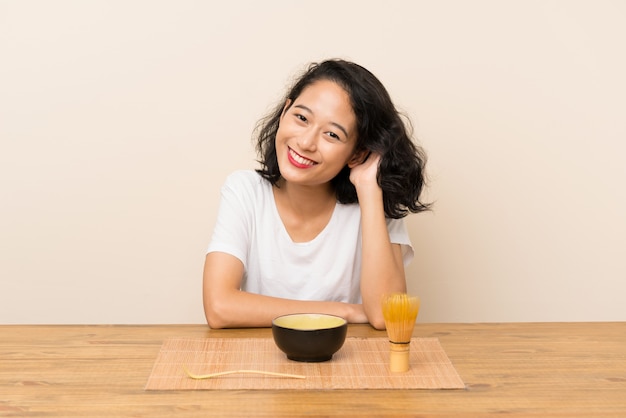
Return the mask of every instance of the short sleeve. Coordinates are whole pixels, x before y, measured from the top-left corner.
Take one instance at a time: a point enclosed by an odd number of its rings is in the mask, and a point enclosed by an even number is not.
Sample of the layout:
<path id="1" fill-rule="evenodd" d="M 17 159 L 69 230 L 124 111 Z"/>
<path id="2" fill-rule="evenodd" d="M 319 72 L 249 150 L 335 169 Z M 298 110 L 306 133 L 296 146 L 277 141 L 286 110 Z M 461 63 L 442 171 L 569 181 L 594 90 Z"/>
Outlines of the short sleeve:
<path id="1" fill-rule="evenodd" d="M 207 252 L 222 252 L 230 254 L 238 258 L 246 265 L 250 238 L 250 227 L 252 220 L 251 216 L 253 203 L 253 187 L 242 172 L 235 172 L 227 178 L 221 189 L 219 207 L 216 222 Z"/>
<path id="2" fill-rule="evenodd" d="M 406 266 L 414 259 L 414 251 L 404 219 L 395 219 L 387 218 L 387 226 L 389 233 L 391 243 L 397 244 L 401 245 L 404 266 Z"/>

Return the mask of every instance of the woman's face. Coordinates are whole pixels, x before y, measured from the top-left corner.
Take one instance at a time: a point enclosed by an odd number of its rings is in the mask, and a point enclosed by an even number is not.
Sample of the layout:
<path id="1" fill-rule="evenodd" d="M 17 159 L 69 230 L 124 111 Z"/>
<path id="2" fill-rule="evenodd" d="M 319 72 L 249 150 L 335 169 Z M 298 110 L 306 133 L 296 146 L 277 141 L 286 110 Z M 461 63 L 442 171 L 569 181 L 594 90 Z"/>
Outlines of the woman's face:
<path id="1" fill-rule="evenodd" d="M 311 186 L 329 183 L 353 157 L 357 137 L 356 130 L 356 119 L 347 92 L 336 83 L 326 80 L 320 80 L 308 86 L 292 103 L 288 102 L 285 107 L 276 136 L 276 148 L 278 163 L 282 177 L 288 182 Z"/>

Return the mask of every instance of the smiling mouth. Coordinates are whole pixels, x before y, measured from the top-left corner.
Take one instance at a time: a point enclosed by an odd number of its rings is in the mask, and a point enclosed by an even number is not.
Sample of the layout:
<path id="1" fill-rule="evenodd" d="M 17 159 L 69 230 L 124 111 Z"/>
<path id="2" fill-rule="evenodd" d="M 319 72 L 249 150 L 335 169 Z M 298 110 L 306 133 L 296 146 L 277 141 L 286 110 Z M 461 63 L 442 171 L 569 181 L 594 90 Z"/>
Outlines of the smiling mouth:
<path id="1" fill-rule="evenodd" d="M 306 167 L 310 167 L 317 164 L 315 161 L 306 158 L 300 155 L 293 150 L 294 149 L 289 148 L 288 155 L 291 162 L 298 167 L 304 168 Z"/>

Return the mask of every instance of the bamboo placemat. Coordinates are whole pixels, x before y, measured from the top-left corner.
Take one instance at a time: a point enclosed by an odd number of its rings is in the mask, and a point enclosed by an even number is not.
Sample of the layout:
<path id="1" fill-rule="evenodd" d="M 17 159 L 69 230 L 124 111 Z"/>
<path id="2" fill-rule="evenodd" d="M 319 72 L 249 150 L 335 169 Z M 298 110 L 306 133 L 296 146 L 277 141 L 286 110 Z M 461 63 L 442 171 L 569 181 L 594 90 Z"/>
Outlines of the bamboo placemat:
<path id="1" fill-rule="evenodd" d="M 307 389 L 461 389 L 466 387 L 436 338 L 412 338 L 410 346 L 410 370 L 405 373 L 390 373 L 389 368 L 389 341 L 384 338 L 349 338 L 329 362 L 309 363 L 290 361 L 277 347 L 271 338 L 217 338 L 203 339 L 173 338 L 164 341 L 145 387 L 146 390 L 207 390 L 211 389 L 236 390 Z M 187 367 L 192 373 L 205 374 L 233 370 L 252 369 L 280 373 L 306 375 L 306 379 L 250 374 L 232 374 L 204 380 L 195 380 L 188 377 L 182 366 Z"/>

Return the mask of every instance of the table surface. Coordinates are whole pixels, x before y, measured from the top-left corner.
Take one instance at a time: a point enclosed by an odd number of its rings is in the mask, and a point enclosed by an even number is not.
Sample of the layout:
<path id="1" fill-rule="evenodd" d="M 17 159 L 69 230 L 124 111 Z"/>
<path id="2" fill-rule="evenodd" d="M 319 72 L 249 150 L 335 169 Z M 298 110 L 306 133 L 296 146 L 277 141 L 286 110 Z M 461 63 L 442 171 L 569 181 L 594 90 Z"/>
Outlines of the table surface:
<path id="1" fill-rule="evenodd" d="M 234 338 L 271 337 L 271 329 L 247 329 L 213 330 L 204 325 L 40 325 L 0 325 L 0 416 L 116 416 L 290 417 L 373 416 L 461 416 L 476 417 L 488 415 L 560 417 L 626 417 L 626 322 L 595 322 L 591 323 L 498 323 L 476 324 L 416 324 L 414 337 L 437 337 L 466 385 L 463 390 L 337 390 L 163 391 L 145 391 L 144 387 L 162 343 L 167 338 Z M 385 337 L 385 333 L 364 325 L 350 325 L 348 335 L 356 337 Z"/>

